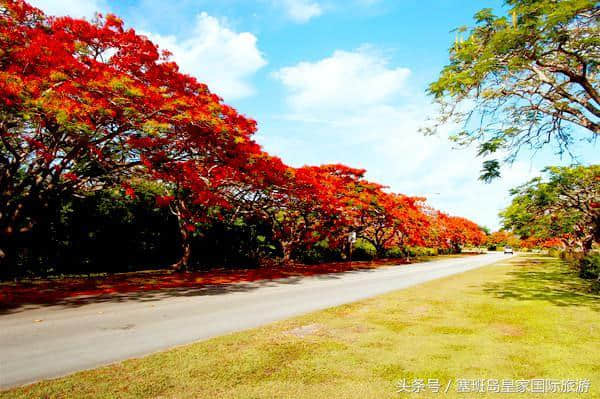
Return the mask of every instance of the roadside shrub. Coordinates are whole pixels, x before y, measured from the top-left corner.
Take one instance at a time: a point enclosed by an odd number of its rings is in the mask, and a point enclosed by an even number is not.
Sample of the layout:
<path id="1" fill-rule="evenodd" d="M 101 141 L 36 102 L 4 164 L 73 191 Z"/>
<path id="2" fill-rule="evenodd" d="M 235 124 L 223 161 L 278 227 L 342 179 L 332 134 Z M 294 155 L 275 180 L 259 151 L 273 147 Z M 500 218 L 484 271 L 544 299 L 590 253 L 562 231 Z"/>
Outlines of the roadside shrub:
<path id="1" fill-rule="evenodd" d="M 316 264 L 320 263 L 338 261 L 342 260 L 342 253 L 340 249 L 335 248 L 331 248 L 327 240 L 322 240 L 314 245 L 310 248 L 302 251 L 300 251 L 299 258 L 303 263 L 310 264 Z"/>
<path id="2" fill-rule="evenodd" d="M 373 260 L 376 255 L 376 250 L 374 246 L 370 243 L 362 239 L 358 239 L 354 245 L 353 253 L 352 258 L 354 260 Z"/>
<path id="3" fill-rule="evenodd" d="M 418 254 L 417 256 L 437 256 L 438 254 L 438 250 L 434 248 L 421 247 L 417 247 L 418 251 L 417 250 Z"/>
<path id="4" fill-rule="evenodd" d="M 560 252 L 558 249 L 554 248 L 550 248 L 547 253 L 548 253 L 549 256 L 554 257 L 560 257 Z"/>
<path id="5" fill-rule="evenodd" d="M 2 279 L 29 276 L 56 276 L 72 274 L 111 273 L 157 268 L 173 263 L 176 259 L 177 241 L 177 220 L 168 210 L 156 207 L 152 187 L 136 186 L 136 194 L 134 198 L 127 197 L 119 187 L 111 187 L 76 197 L 61 199 L 52 207 L 56 212 L 48 211 L 27 237 L 13 247 L 14 259 L 12 264 L 0 271 Z"/>
<path id="6" fill-rule="evenodd" d="M 558 256 L 561 260 L 574 267 L 578 267 L 579 266 L 582 259 L 582 255 L 583 254 L 572 251 L 566 250 L 564 250 L 559 252 Z"/>
<path id="7" fill-rule="evenodd" d="M 410 257 L 413 257 L 436 256 L 442 252 L 442 250 L 439 250 L 435 248 L 421 247 L 407 247 L 405 251 L 407 252 Z"/>
<path id="8" fill-rule="evenodd" d="M 447 255 L 455 253 L 453 252 L 455 251 L 451 248 L 437 248 L 436 251 L 437 255 Z"/>
<path id="9" fill-rule="evenodd" d="M 579 262 L 580 277 L 587 279 L 600 279 L 600 253 L 595 253 L 582 258 Z"/>
<path id="10" fill-rule="evenodd" d="M 396 246 L 391 248 L 386 251 L 386 257 L 388 258 L 397 259 L 406 257 L 407 252 L 403 249 L 399 247 Z"/>

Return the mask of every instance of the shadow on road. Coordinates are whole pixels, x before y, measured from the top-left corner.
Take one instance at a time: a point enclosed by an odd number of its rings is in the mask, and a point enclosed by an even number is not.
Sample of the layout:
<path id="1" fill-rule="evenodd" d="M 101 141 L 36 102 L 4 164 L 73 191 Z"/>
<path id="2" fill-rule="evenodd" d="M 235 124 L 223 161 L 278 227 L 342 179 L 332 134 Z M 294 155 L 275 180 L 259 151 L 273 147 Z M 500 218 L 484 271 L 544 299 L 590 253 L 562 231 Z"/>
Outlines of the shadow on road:
<path id="1" fill-rule="evenodd" d="M 169 287 L 154 289 L 144 289 L 144 287 L 135 287 L 131 290 L 125 289 L 120 292 L 114 292 L 106 294 L 100 294 L 69 296 L 64 297 L 58 296 L 46 295 L 42 292 L 36 293 L 29 293 L 28 296 L 17 297 L 15 301 L 0 301 L 0 315 L 13 314 L 28 310 L 38 309 L 51 306 L 58 306 L 74 308 L 89 304 L 104 303 L 119 303 L 132 301 L 145 302 L 152 302 L 175 297 L 187 297 L 220 295 L 250 291 L 265 287 L 297 284 L 305 278 L 309 277 L 326 280 L 338 279 L 345 275 L 371 273 L 377 268 L 358 268 L 351 270 L 283 277 L 276 277 L 269 279 L 262 279 L 254 281 L 225 281 L 221 283 L 208 284 L 201 282 L 195 282 L 195 273 L 179 274 L 177 282 L 181 287 Z M 88 282 L 94 285 L 90 289 L 103 286 L 103 282 L 100 280 Z"/>

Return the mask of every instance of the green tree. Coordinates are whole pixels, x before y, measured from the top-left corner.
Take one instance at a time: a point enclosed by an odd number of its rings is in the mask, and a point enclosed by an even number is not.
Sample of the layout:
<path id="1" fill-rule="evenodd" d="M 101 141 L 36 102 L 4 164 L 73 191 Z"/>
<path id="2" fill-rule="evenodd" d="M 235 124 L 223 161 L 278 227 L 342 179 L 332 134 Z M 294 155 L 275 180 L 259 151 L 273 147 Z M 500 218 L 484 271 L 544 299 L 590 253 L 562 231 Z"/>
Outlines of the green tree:
<path id="1" fill-rule="evenodd" d="M 509 7 L 508 16 L 495 16 L 490 9 L 484 9 L 475 14 L 475 27 L 458 29 L 456 42 L 450 49 L 450 63 L 443 68 L 437 81 L 431 83 L 428 90 L 440 107 L 440 112 L 433 124 L 424 130 L 433 134 L 439 126 L 448 122 L 458 122 L 463 128 L 452 138 L 462 145 L 478 143 L 479 155 L 491 158 L 484 162 L 481 179 L 488 181 L 500 175 L 499 170 L 502 161 L 512 162 L 522 148 L 538 149 L 554 142 L 563 153 L 577 137 L 576 130 L 589 133 L 589 139 L 600 135 L 600 94 L 598 86 L 598 75 L 600 55 L 600 8 L 595 0 L 506 0 L 505 4 Z M 500 160 L 495 153 L 508 154 Z"/>
<path id="2" fill-rule="evenodd" d="M 559 237 L 569 246 L 579 245 L 585 254 L 589 252 L 594 242 L 600 242 L 600 165 L 592 165 L 587 167 L 583 166 L 569 167 L 549 167 L 544 170 L 548 178 L 538 177 L 523 185 L 512 190 L 513 199 L 511 205 L 500 214 L 505 228 L 510 229 L 524 237 L 552 238 Z"/>
<path id="3" fill-rule="evenodd" d="M 479 229 L 485 233 L 488 237 L 491 233 L 491 232 L 490 228 L 484 225 L 478 225 Z"/>

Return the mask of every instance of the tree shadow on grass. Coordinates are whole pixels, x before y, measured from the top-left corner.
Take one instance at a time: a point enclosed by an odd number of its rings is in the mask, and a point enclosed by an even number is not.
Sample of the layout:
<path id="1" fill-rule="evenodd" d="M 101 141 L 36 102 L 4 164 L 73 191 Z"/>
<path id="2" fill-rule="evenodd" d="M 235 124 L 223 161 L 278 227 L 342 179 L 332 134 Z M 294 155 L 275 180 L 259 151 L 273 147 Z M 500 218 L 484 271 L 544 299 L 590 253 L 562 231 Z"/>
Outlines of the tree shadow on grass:
<path id="1" fill-rule="evenodd" d="M 589 293 L 590 282 L 579 278 L 576 272 L 568 267 L 565 263 L 553 258 L 543 257 L 529 257 L 518 259 L 512 262 L 517 269 L 508 273 L 509 278 L 497 283 L 485 283 L 484 291 L 502 299 L 512 299 L 526 301 L 546 301 L 560 307 L 580 306 L 587 307 L 600 313 L 600 295 Z"/>

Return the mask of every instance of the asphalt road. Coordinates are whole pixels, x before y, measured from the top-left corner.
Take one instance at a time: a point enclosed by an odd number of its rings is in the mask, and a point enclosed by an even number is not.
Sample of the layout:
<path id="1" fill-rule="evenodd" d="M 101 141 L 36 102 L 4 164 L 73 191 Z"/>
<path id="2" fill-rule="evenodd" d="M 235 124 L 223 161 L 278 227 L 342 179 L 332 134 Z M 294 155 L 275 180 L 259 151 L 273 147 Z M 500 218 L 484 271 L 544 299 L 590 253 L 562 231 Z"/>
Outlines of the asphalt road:
<path id="1" fill-rule="evenodd" d="M 393 266 L 370 270 L 345 273 L 208 287 L 196 290 L 138 293 L 100 298 L 81 299 L 59 305 L 12 310 L 9 314 L 0 315 L 0 387 L 5 388 L 68 374 L 79 370 L 92 368 L 129 358 L 142 356 L 175 346 L 250 328 L 312 311 L 359 300 L 491 264 L 510 255 L 493 254 L 447 259 L 407 266 Z"/>

